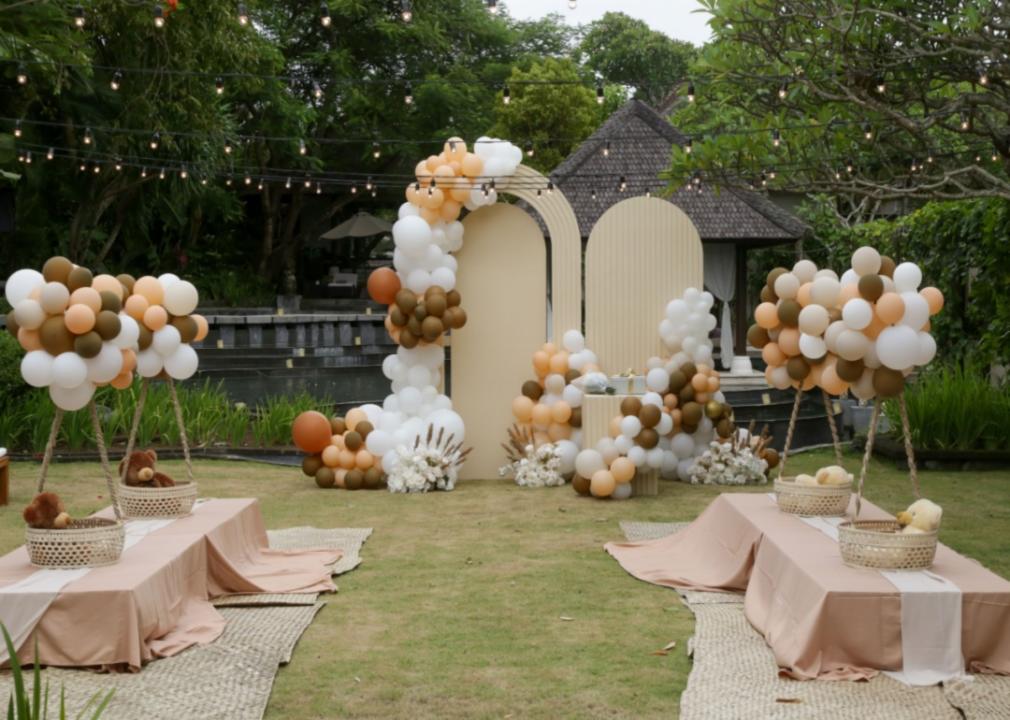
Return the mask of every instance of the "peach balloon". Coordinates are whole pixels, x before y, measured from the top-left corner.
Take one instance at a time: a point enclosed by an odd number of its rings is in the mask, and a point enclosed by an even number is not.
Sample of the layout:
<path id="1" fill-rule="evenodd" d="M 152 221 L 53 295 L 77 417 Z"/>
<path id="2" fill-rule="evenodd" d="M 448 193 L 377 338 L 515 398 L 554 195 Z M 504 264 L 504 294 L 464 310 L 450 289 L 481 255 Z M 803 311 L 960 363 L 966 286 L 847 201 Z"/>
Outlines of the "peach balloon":
<path id="1" fill-rule="evenodd" d="M 825 391 L 831 395 L 843 395 L 848 389 L 848 383 L 843 380 L 838 376 L 835 364 L 826 365 L 821 375 L 819 384 Z"/>
<path id="2" fill-rule="evenodd" d="M 449 190 L 450 197 L 455 201 L 461 204 L 465 203 L 469 198 L 471 193 L 472 187 L 468 185 L 459 185 Z"/>
<path id="3" fill-rule="evenodd" d="M 570 439 L 573 429 L 566 423 L 552 423 L 548 429 L 548 436 L 552 442 L 557 442 L 561 440 L 565 440 Z"/>
<path id="4" fill-rule="evenodd" d="M 611 464 L 610 471 L 617 483 L 621 484 L 629 482 L 634 478 L 636 470 L 634 463 L 628 457 L 617 457 Z"/>
<path id="5" fill-rule="evenodd" d="M 533 366 L 536 374 L 542 378 L 548 374 L 550 366 L 550 356 L 546 352 L 542 351 L 536 351 L 533 355 Z"/>
<path id="6" fill-rule="evenodd" d="M 122 372 L 132 372 L 136 367 L 136 353 L 131 349 L 123 349 L 121 352 L 123 358 L 122 365 Z"/>
<path id="7" fill-rule="evenodd" d="M 445 196 L 442 190 L 437 187 L 433 188 L 429 188 L 422 191 L 423 206 L 431 210 L 439 210 L 445 199 Z"/>
<path id="8" fill-rule="evenodd" d="M 360 449 L 355 456 L 355 464 L 358 469 L 362 470 L 366 470 L 370 468 L 374 465 L 375 458 L 367 449 Z"/>
<path id="9" fill-rule="evenodd" d="M 515 418 L 521 422 L 531 422 L 533 410 L 535 404 L 533 400 L 521 394 L 512 401 L 512 411 Z"/>
<path id="10" fill-rule="evenodd" d="M 460 137 L 451 137 L 444 143 L 443 152 L 451 161 L 462 162 L 468 154 L 466 144 Z"/>
<path id="11" fill-rule="evenodd" d="M 421 207 L 419 213 L 424 220 L 431 225 L 439 221 L 441 217 L 437 209 L 433 209 L 428 207 Z"/>
<path id="12" fill-rule="evenodd" d="M 123 286 L 117 278 L 107 274 L 102 274 L 94 277 L 92 281 L 91 287 L 95 290 L 100 293 L 104 291 L 112 292 L 120 298 L 123 291 Z"/>
<path id="13" fill-rule="evenodd" d="M 347 412 L 345 418 L 345 422 L 347 429 L 353 431 L 361 421 L 367 421 L 367 415 L 361 408 L 353 408 Z"/>
<path id="14" fill-rule="evenodd" d="M 346 477 L 348 470 L 341 468 L 339 468 L 334 471 L 335 486 L 339 488 L 346 488 Z"/>
<path id="15" fill-rule="evenodd" d="M 484 164 L 482 158 L 472 153 L 466 152 L 461 162 L 461 165 L 463 174 L 471 178 L 479 177 L 482 175 Z"/>
<path id="16" fill-rule="evenodd" d="M 143 316 L 143 322 L 146 327 L 152 331 L 156 331 L 162 329 L 167 324 L 168 318 L 167 312 L 161 305 L 153 305 L 148 307 Z"/>
<path id="17" fill-rule="evenodd" d="M 608 497 L 613 493 L 616 486 L 616 481 L 610 470 L 599 470 L 592 475 L 590 486 L 591 494 L 596 497 Z"/>
<path id="18" fill-rule="evenodd" d="M 871 319 L 870 325 L 863 329 L 863 333 L 872 340 L 876 340 L 879 335 L 887 326 L 887 325 L 875 312 Z"/>
<path id="19" fill-rule="evenodd" d="M 411 183 L 406 187 L 405 196 L 407 202 L 419 207 L 423 204 L 422 199 L 421 192 L 418 187 L 418 183 Z"/>
<path id="20" fill-rule="evenodd" d="M 812 390 L 815 386 L 814 378 L 812 374 L 808 374 L 799 384 L 800 388 L 804 391 Z"/>
<path id="21" fill-rule="evenodd" d="M 708 391 L 713 393 L 719 390 L 720 386 L 720 381 L 717 376 L 713 376 L 708 378 Z"/>
<path id="22" fill-rule="evenodd" d="M 96 314 L 101 311 L 102 303 L 100 295 L 98 291 L 89 287 L 84 288 L 79 288 L 70 294 L 69 305 L 71 306 L 79 304 L 83 304 L 92 310 Z"/>
<path id="23" fill-rule="evenodd" d="M 154 305 L 161 304 L 164 299 L 164 289 L 158 279 L 152 276 L 145 276 L 136 280 L 133 290 L 133 294 L 138 294 L 143 296 L 147 299 L 148 303 Z"/>
<path id="24" fill-rule="evenodd" d="M 134 294 L 127 297 L 124 307 L 125 311 L 135 320 L 139 322 L 143 320 L 144 315 L 150 304 L 146 298 L 141 295 Z"/>
<path id="25" fill-rule="evenodd" d="M 568 403 L 563 401 L 560 401 L 551 406 L 551 417 L 555 423 L 567 423 L 571 417 L 572 413 L 572 409 Z"/>
<path id="26" fill-rule="evenodd" d="M 755 311 L 755 318 L 756 322 L 761 328 L 768 329 L 774 329 L 779 323 L 777 308 L 774 303 L 766 302 L 758 305 Z"/>
<path id="27" fill-rule="evenodd" d="M 70 306 L 64 315 L 64 323 L 69 331 L 76 335 L 81 335 L 88 332 L 94 327 L 96 320 L 95 312 L 89 307 L 83 304 L 79 303 Z"/>
<path id="28" fill-rule="evenodd" d="M 608 428 L 608 433 L 610 437 L 615 438 L 621 435 L 621 431 L 620 424 L 623 417 L 619 415 L 614 417 L 609 421 Z"/>
<path id="29" fill-rule="evenodd" d="M 427 170 L 433 173 L 439 165 L 443 164 L 443 159 L 438 155 L 430 155 L 426 160 Z"/>
<path id="30" fill-rule="evenodd" d="M 944 297 L 942 293 L 939 289 L 930 286 L 922 289 L 919 294 L 926 300 L 929 307 L 929 315 L 935 315 L 941 311 L 944 305 Z"/>
<path id="31" fill-rule="evenodd" d="M 664 396 L 663 401 L 665 407 L 670 410 L 675 409 L 678 405 L 678 397 L 672 393 L 669 393 Z"/>
<path id="32" fill-rule="evenodd" d="M 855 283 L 842 286 L 837 304 L 837 307 L 842 308 L 849 300 L 861 297 L 859 291 L 858 284 Z"/>
<path id="33" fill-rule="evenodd" d="M 434 173 L 434 177 L 437 187 L 445 189 L 444 188 L 450 187 L 454 184 L 455 174 L 452 169 L 448 164 L 443 164 L 436 168 Z"/>
<path id="34" fill-rule="evenodd" d="M 708 387 L 708 377 L 701 373 L 696 373 L 691 379 L 691 385 L 696 392 L 705 392 Z"/>
<path id="35" fill-rule="evenodd" d="M 883 294 L 877 301 L 874 308 L 876 316 L 885 324 L 889 325 L 898 323 L 901 319 L 905 310 L 905 305 L 903 300 L 898 293 L 892 292 L 888 292 Z"/>
<path id="36" fill-rule="evenodd" d="M 427 160 L 420 160 L 415 167 L 415 176 L 419 182 L 429 182 L 432 176 L 432 171 L 429 170 Z"/>
<path id="37" fill-rule="evenodd" d="M 18 341 L 24 350 L 30 351 L 43 349 L 39 333 L 37 330 L 30 330 L 23 328 L 19 328 L 17 335 Z"/>
<path id="38" fill-rule="evenodd" d="M 348 470 L 354 469 L 355 465 L 356 455 L 355 453 L 345 448 L 346 449 L 338 450 L 339 456 L 339 466 Z"/>
<path id="39" fill-rule="evenodd" d="M 563 375 L 569 370 L 569 354 L 565 351 L 562 350 L 557 352 L 550 357 L 549 364 L 549 368 L 551 372 Z"/>
<path id="40" fill-rule="evenodd" d="M 699 392 L 695 394 L 694 402 L 701 404 L 707 403 L 711 399 L 709 393 L 705 392 Z"/>
<path id="41" fill-rule="evenodd" d="M 133 381 L 133 372 L 128 370 L 122 372 L 111 381 L 111 386 L 119 390 L 123 390 L 129 387 Z"/>
<path id="42" fill-rule="evenodd" d="M 321 458 L 325 466 L 332 468 L 338 467 L 340 464 L 340 449 L 332 445 L 325 447 L 321 454 Z"/>
<path id="43" fill-rule="evenodd" d="M 789 356 L 795 356 L 800 354 L 799 344 L 800 334 L 797 328 L 783 328 L 779 335 L 778 344 L 782 352 Z"/>
<path id="44" fill-rule="evenodd" d="M 445 199 L 439 211 L 442 220 L 446 222 L 451 222 L 457 220 L 462 208 L 462 204 L 454 200 Z"/>
<path id="45" fill-rule="evenodd" d="M 801 285 L 797 293 L 796 300 L 803 308 L 812 302 L 811 294 L 812 282 L 806 282 Z"/>
<path id="46" fill-rule="evenodd" d="M 343 434 L 338 435 L 331 435 L 331 444 L 340 449 L 345 449 L 346 446 Z"/>
<path id="47" fill-rule="evenodd" d="M 532 412 L 532 420 L 535 425 L 546 428 L 551 423 L 552 415 L 550 407 L 542 403 L 536 403 Z"/>

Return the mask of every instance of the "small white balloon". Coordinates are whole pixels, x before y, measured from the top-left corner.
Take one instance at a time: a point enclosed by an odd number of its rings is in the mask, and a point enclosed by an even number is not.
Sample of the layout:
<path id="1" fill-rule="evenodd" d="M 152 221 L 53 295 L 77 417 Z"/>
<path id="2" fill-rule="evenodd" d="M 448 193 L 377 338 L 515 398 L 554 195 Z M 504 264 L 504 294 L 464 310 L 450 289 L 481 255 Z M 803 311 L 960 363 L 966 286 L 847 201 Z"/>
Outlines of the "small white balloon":
<path id="1" fill-rule="evenodd" d="M 57 282 L 49 282 L 42 287 L 40 295 L 40 302 L 44 310 L 50 314 L 57 314 L 62 312 L 67 308 L 69 300 L 70 292 L 65 284 Z"/>
<path id="2" fill-rule="evenodd" d="M 859 276 L 854 270 L 850 269 L 844 272 L 840 279 L 841 286 L 853 285 L 858 284 Z"/>
<path id="3" fill-rule="evenodd" d="M 440 267 L 431 272 L 431 284 L 441 287 L 448 292 L 454 289 L 456 285 L 456 276 L 453 271 L 446 267 Z"/>
<path id="4" fill-rule="evenodd" d="M 55 358 L 44 350 L 36 350 L 27 352 L 22 359 L 20 369 L 25 382 L 34 387 L 40 388 L 50 385 L 53 380 L 53 365 Z"/>
<path id="5" fill-rule="evenodd" d="M 924 327 L 929 318 L 929 306 L 927 301 L 918 292 L 910 291 L 906 291 L 899 294 L 904 302 L 904 313 L 900 321 L 901 324 L 906 325 L 917 331 Z"/>
<path id="6" fill-rule="evenodd" d="M 123 355 L 120 349 L 111 343 L 107 342 L 102 344 L 102 347 L 98 355 L 85 361 L 87 369 L 87 379 L 94 383 L 109 383 L 121 373 L 123 366 Z"/>
<path id="7" fill-rule="evenodd" d="M 75 352 L 65 352 L 55 357 L 52 367 L 52 385 L 67 389 L 78 387 L 87 380 L 88 368 L 83 358 Z"/>
<path id="8" fill-rule="evenodd" d="M 153 337 L 151 346 L 157 353 L 163 357 L 167 357 L 173 354 L 179 348 L 181 341 L 179 330 L 172 325 L 167 325 L 153 333 Z"/>
<path id="9" fill-rule="evenodd" d="M 664 392 L 668 389 L 670 380 L 668 375 L 665 370 L 660 367 L 650 369 L 646 377 L 646 387 L 653 392 Z"/>
<path id="10" fill-rule="evenodd" d="M 812 261 L 808 259 L 803 259 L 796 262 L 791 272 L 803 283 L 812 282 L 817 272 L 816 264 Z"/>
<path id="11" fill-rule="evenodd" d="M 614 500 L 625 500 L 631 497 L 633 490 L 631 483 L 618 483 L 609 497 Z"/>
<path id="12" fill-rule="evenodd" d="M 914 365 L 920 354 L 919 336 L 915 330 L 905 324 L 884 328 L 878 337 L 876 345 L 877 353 L 882 364 L 887 367 L 896 370 L 903 370 Z"/>
<path id="13" fill-rule="evenodd" d="M 562 440 L 557 442 L 555 445 L 559 455 L 560 463 L 560 470 L 562 475 L 566 475 L 575 471 L 575 464 L 579 449 L 577 445 L 570 440 Z"/>
<path id="14" fill-rule="evenodd" d="M 27 298 L 36 288 L 40 288 L 46 283 L 42 274 L 32 269 L 21 269 L 14 272 L 7 280 L 5 287 L 5 296 L 9 305 L 14 308 L 18 303 Z"/>
<path id="15" fill-rule="evenodd" d="M 565 332 L 562 341 L 563 348 L 570 353 L 578 353 L 585 349 L 585 340 L 581 332 L 573 329 Z"/>
<path id="16" fill-rule="evenodd" d="M 189 344 L 181 344 L 172 354 L 165 358 L 164 363 L 164 368 L 170 377 L 176 380 L 185 380 L 191 377 L 196 373 L 199 363 L 198 356 L 195 350 Z"/>
<path id="17" fill-rule="evenodd" d="M 620 427 L 622 434 L 630 438 L 634 438 L 642 431 L 642 424 L 638 417 L 633 415 L 629 415 L 622 418 L 620 423 Z"/>
<path id="18" fill-rule="evenodd" d="M 149 378 L 157 376 L 163 368 L 164 364 L 162 356 L 157 353 L 152 347 L 137 353 L 137 372 L 142 377 Z"/>
<path id="19" fill-rule="evenodd" d="M 784 273 L 775 279 L 774 290 L 777 296 L 782 299 L 795 299 L 800 286 L 800 281 L 793 273 Z"/>
<path id="20" fill-rule="evenodd" d="M 848 328 L 855 330 L 861 330 L 869 326 L 873 319 L 873 308 L 867 301 L 861 298 L 853 298 L 848 301 L 843 308 L 842 313 L 842 319 Z"/>
<path id="21" fill-rule="evenodd" d="M 49 386 L 49 393 L 54 405 L 65 411 L 71 412 L 79 410 L 85 407 L 93 397 L 95 390 L 94 384 L 86 381 L 75 387 L 67 388 L 54 384 Z"/>
<path id="22" fill-rule="evenodd" d="M 628 451 L 627 455 L 628 459 L 634 463 L 636 467 L 642 467 L 646 464 L 647 456 L 647 451 L 643 448 L 641 446 L 635 445 Z"/>
<path id="23" fill-rule="evenodd" d="M 900 293 L 917 291 L 922 281 L 922 273 L 920 269 L 916 264 L 909 262 L 903 262 L 896 267 L 893 274 L 893 279 L 896 290 Z"/>
<path id="24" fill-rule="evenodd" d="M 584 449 L 578 453 L 575 459 L 575 469 L 578 474 L 585 478 L 591 478 L 594 473 L 605 468 L 604 462 L 601 453 L 594 449 Z"/>
<path id="25" fill-rule="evenodd" d="M 937 345 L 935 339 L 927 332 L 918 332 L 919 352 L 915 364 L 919 366 L 924 366 L 933 360 L 937 352 Z"/>
<path id="26" fill-rule="evenodd" d="M 853 254 L 851 261 L 852 270 L 859 276 L 878 273 L 881 267 L 882 261 L 880 254 L 876 249 L 868 246 L 864 246 L 857 249 Z"/>
<path id="27" fill-rule="evenodd" d="M 27 298 L 22 300 L 15 305 L 13 310 L 15 319 L 19 327 L 29 330 L 35 330 L 39 328 L 46 319 L 46 312 L 37 300 Z"/>
<path id="28" fill-rule="evenodd" d="M 115 346 L 121 349 L 135 348 L 139 339 L 140 328 L 136 320 L 125 312 L 119 313 L 120 323 L 120 333 L 111 341 Z"/>
<path id="29" fill-rule="evenodd" d="M 805 334 L 801 334 L 799 342 L 799 347 L 802 355 L 809 359 L 814 360 L 825 357 L 827 350 L 825 342 L 820 336 Z"/>

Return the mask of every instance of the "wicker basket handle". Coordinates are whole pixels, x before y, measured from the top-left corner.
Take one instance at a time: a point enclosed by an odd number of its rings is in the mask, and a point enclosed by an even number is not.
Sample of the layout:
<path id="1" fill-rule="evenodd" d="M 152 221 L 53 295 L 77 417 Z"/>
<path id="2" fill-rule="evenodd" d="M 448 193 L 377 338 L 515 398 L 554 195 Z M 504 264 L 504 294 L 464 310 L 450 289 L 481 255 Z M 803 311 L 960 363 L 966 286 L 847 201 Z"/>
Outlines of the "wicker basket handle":
<path id="1" fill-rule="evenodd" d="M 149 386 L 149 380 L 145 377 L 141 383 L 140 390 L 135 411 L 133 416 L 124 456 L 124 459 L 129 458 L 133 452 L 135 447 L 136 438 L 143 409 L 145 404 Z M 125 485 L 127 472 L 129 467 L 128 462 L 124 462 L 120 476 L 120 483 Z"/>
<path id="2" fill-rule="evenodd" d="M 865 448 L 858 481 L 855 512 L 853 520 L 858 520 L 861 509 L 861 503 L 864 485 L 870 459 L 871 458 L 881 409 L 881 399 L 877 397 L 874 402 Z"/>
<path id="3" fill-rule="evenodd" d="M 843 455 L 839 435 L 834 416 L 832 401 L 830 396 L 827 391 L 822 389 L 822 395 L 827 419 L 832 437 L 834 452 L 837 465 L 843 466 Z"/>
<path id="4" fill-rule="evenodd" d="M 51 430 L 44 452 L 36 494 L 40 494 L 44 491 L 45 483 L 57 440 L 63 417 L 64 412 L 61 408 L 56 407 L 52 423 Z"/>
<path id="5" fill-rule="evenodd" d="M 903 433 L 904 445 L 914 494 L 917 500 L 922 497 L 918 476 L 916 463 L 913 446 L 911 441 L 910 424 L 907 409 L 904 388 L 898 398 L 899 407 Z"/>
<path id="6" fill-rule="evenodd" d="M 119 504 L 118 495 L 109 462 L 104 436 L 95 403 L 93 399 L 89 404 L 89 410 L 98 448 L 101 463 L 110 495 L 112 505 L 117 521 L 122 521 L 122 516 Z"/>
<path id="7" fill-rule="evenodd" d="M 784 445 L 782 458 L 779 467 L 778 479 L 781 480 L 783 476 L 794 431 L 797 421 L 798 413 L 802 398 L 803 392 L 801 388 L 797 388 L 794 403 L 792 409 Z"/>

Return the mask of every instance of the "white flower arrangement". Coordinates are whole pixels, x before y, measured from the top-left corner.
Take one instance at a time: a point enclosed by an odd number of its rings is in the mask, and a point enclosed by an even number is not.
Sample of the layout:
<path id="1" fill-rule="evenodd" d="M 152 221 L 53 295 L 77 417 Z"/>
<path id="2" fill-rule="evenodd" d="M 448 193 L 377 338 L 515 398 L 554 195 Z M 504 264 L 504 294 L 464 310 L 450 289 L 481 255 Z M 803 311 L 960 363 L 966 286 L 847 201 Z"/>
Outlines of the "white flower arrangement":
<path id="1" fill-rule="evenodd" d="M 523 446 L 524 454 L 498 469 L 500 476 L 505 477 L 511 474 L 517 485 L 524 487 L 548 487 L 564 485 L 565 481 L 560 471 L 562 461 L 560 448 L 551 443 L 545 443 L 537 447 L 532 442 Z"/>
<path id="2" fill-rule="evenodd" d="M 749 445 L 742 443 L 712 441 L 708 450 L 697 458 L 689 470 L 691 484 L 742 485 L 750 483 L 761 484 L 767 483 L 766 473 L 768 466 L 766 461 L 756 456 Z"/>
<path id="3" fill-rule="evenodd" d="M 458 471 L 470 449 L 462 450 L 462 443 L 455 444 L 451 435 L 443 440 L 443 433 L 439 431 L 437 439 L 433 440 L 433 429 L 429 426 L 427 440 L 423 441 L 419 436 L 412 447 L 398 446 L 396 450 L 398 461 L 388 472 L 387 485 L 390 492 L 397 493 L 422 493 L 434 490 L 452 491 L 459 476 Z"/>

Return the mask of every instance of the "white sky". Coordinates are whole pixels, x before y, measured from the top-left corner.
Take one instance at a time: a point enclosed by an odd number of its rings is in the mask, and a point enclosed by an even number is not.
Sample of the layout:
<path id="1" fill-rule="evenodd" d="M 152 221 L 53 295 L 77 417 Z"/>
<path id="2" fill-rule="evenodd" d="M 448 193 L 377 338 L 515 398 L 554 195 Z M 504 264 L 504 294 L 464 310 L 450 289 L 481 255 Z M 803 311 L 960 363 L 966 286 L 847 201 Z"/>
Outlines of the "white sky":
<path id="1" fill-rule="evenodd" d="M 507 6 L 511 15 L 518 18 L 539 18 L 553 12 L 558 13 L 572 24 L 587 23 L 599 18 L 608 11 L 619 11 L 648 23 L 651 27 L 677 39 L 688 41 L 698 46 L 709 39 L 710 33 L 707 23 L 709 16 L 705 13 L 693 12 L 701 7 L 695 0 L 577 0 L 576 10 L 569 9 L 569 0 L 500 0 L 501 4 Z"/>

